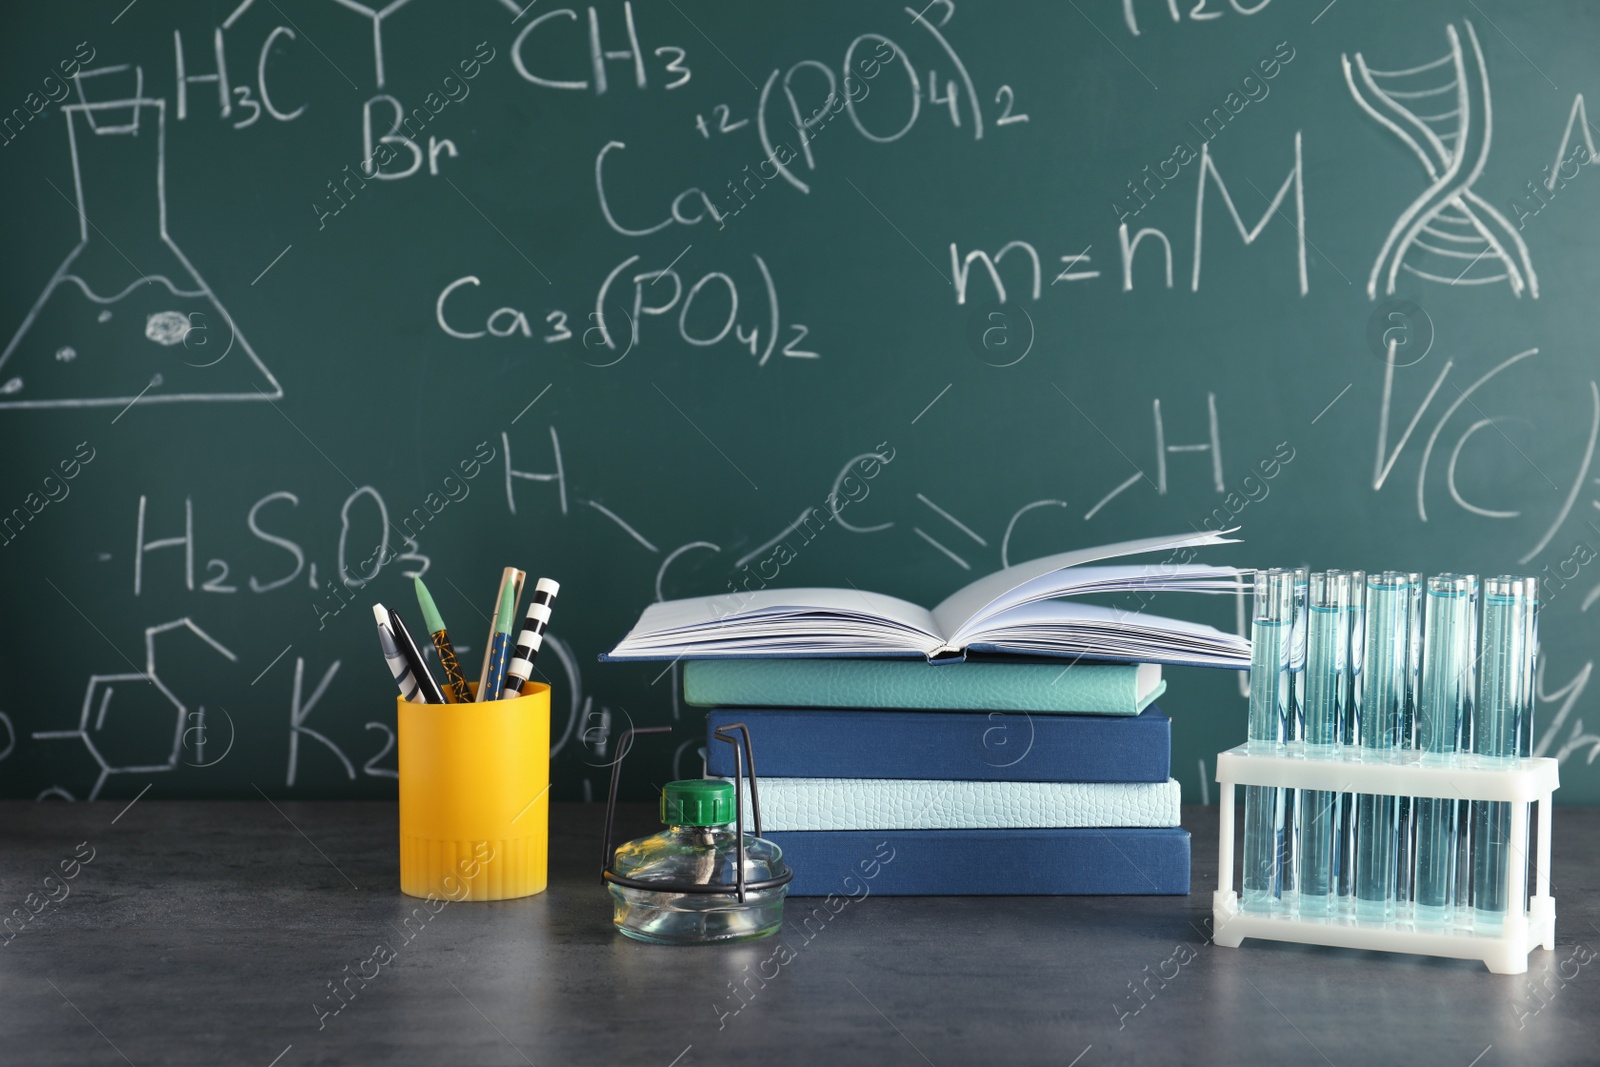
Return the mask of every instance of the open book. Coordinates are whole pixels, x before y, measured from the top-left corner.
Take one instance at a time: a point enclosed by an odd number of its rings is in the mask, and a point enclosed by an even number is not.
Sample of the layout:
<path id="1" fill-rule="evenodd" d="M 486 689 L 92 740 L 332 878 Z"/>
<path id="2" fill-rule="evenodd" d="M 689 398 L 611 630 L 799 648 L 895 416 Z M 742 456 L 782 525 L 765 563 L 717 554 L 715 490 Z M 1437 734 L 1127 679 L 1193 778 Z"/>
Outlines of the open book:
<path id="1" fill-rule="evenodd" d="M 962 659 L 967 651 L 1241 668 L 1249 667 L 1250 640 L 1203 625 L 1130 610 L 1058 599 L 1065 597 L 1172 591 L 1233 593 L 1240 569 L 1171 562 L 1171 554 L 1186 548 L 1235 542 L 1220 532 L 1143 539 L 1053 555 L 1007 568 L 971 583 L 931 610 L 897 598 L 853 589 L 808 588 L 765 590 L 654 603 L 604 661 L 737 657 L 926 657 L 933 662 Z M 1100 561 L 1155 552 L 1168 552 L 1168 559 L 1153 562 L 1089 566 Z"/>

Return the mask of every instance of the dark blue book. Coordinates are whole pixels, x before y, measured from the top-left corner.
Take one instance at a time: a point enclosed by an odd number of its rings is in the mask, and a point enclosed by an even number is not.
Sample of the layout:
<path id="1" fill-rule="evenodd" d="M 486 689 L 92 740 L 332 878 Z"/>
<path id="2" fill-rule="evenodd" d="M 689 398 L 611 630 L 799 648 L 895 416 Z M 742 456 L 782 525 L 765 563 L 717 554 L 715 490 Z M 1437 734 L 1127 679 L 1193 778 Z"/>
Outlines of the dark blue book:
<path id="1" fill-rule="evenodd" d="M 1152 706 L 1137 716 L 1069 716 L 1000 712 L 924 712 L 863 710 L 716 708 L 707 713 L 707 766 L 711 776 L 734 776 L 733 748 L 711 736 L 718 727 L 741 721 L 749 727 L 758 774 L 772 777 L 1072 782 L 1165 782 L 1170 776 L 1170 719 Z"/>
<path id="2" fill-rule="evenodd" d="M 1190 885 L 1190 834 L 1176 827 L 1156 829 L 1085 829 L 927 830 L 770 832 L 765 836 L 782 848 L 785 860 L 794 872 L 789 896 L 940 895 L 1186 895 Z"/>

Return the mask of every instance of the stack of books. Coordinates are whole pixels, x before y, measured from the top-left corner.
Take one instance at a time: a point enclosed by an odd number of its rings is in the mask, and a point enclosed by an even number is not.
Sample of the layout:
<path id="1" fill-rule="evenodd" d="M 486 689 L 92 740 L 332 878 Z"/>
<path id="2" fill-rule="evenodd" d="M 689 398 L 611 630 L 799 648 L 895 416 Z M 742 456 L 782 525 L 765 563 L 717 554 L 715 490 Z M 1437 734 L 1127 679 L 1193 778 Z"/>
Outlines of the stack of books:
<path id="1" fill-rule="evenodd" d="M 707 707 L 708 774 L 733 777 L 733 749 L 711 739 L 715 729 L 740 721 L 749 727 L 758 769 L 763 834 L 780 845 L 795 875 L 791 895 L 928 894 L 1184 894 L 1189 887 L 1189 836 L 1179 825 L 1179 786 L 1170 778 L 1170 720 L 1152 704 L 1165 691 L 1161 663 L 1247 668 L 1249 641 L 1207 626 L 1078 600 L 1085 593 L 1120 598 L 1163 591 L 1233 592 L 1237 570 L 1182 562 L 1091 565 L 1103 560 L 1225 542 L 1219 533 L 1131 542 L 1033 560 L 974 582 L 932 610 L 857 589 L 764 590 L 741 596 L 653 604 L 607 660 L 684 658 L 684 696 L 690 705 Z M 744 808 L 747 829 L 753 824 L 747 787 Z"/>

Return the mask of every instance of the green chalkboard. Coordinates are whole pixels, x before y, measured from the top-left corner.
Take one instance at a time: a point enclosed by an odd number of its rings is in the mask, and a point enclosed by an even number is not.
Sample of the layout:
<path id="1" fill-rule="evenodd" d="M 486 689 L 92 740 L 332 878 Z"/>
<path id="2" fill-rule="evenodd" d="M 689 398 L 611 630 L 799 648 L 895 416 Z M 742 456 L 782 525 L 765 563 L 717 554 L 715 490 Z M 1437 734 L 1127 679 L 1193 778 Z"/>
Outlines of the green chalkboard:
<path id="1" fill-rule="evenodd" d="M 678 668 L 596 662 L 654 598 L 719 593 L 786 537 L 799 546 L 768 584 L 858 586 L 929 603 L 1005 562 L 1136 536 L 1237 523 L 1246 541 L 1208 557 L 1220 562 L 1537 574 L 1547 579 L 1536 746 L 1564 760 L 1564 801 L 1599 800 L 1594 604 L 1600 595 L 1595 318 L 1600 179 L 1591 173 L 1600 11 L 1585 3 L 1162 0 L 763 4 L 710 0 L 524 6 L 509 0 L 413 0 L 382 7 L 323 0 L 8 6 L 0 42 L 0 428 L 0 572 L 8 629 L 0 659 L 0 793 L 26 797 L 382 797 L 394 794 L 394 695 L 368 611 L 377 599 L 414 611 L 407 576 L 421 570 L 473 661 L 503 565 L 564 583 L 540 669 L 554 685 L 554 796 L 602 797 L 620 730 L 670 724 L 672 737 L 641 745 L 625 795 L 698 771 L 703 716 L 677 703 Z M 1189 800 L 1213 799 L 1214 753 L 1242 740 L 1246 702 L 1238 675 L 1174 668 L 1164 705 L 1177 724 L 1173 772 Z M 792 530 L 869 454 L 893 455 L 820 533 Z M 1165 609 L 1231 629 L 1244 617 L 1240 598 L 1169 599 Z"/>

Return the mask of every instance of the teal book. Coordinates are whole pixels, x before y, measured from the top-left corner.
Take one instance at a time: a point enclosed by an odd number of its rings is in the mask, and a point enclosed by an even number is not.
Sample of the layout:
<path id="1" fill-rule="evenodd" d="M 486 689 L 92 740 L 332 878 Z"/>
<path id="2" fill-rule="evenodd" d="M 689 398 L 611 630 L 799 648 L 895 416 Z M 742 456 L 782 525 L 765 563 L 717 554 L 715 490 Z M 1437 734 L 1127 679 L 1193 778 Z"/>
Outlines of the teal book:
<path id="1" fill-rule="evenodd" d="M 797 658 L 741 659 L 688 660 L 683 677 L 685 699 L 690 705 L 714 707 L 855 708 L 891 710 L 952 710 L 1136 716 L 1166 690 L 1160 664 L 1104 664 L 973 660 L 935 665 L 922 660 Z"/>

